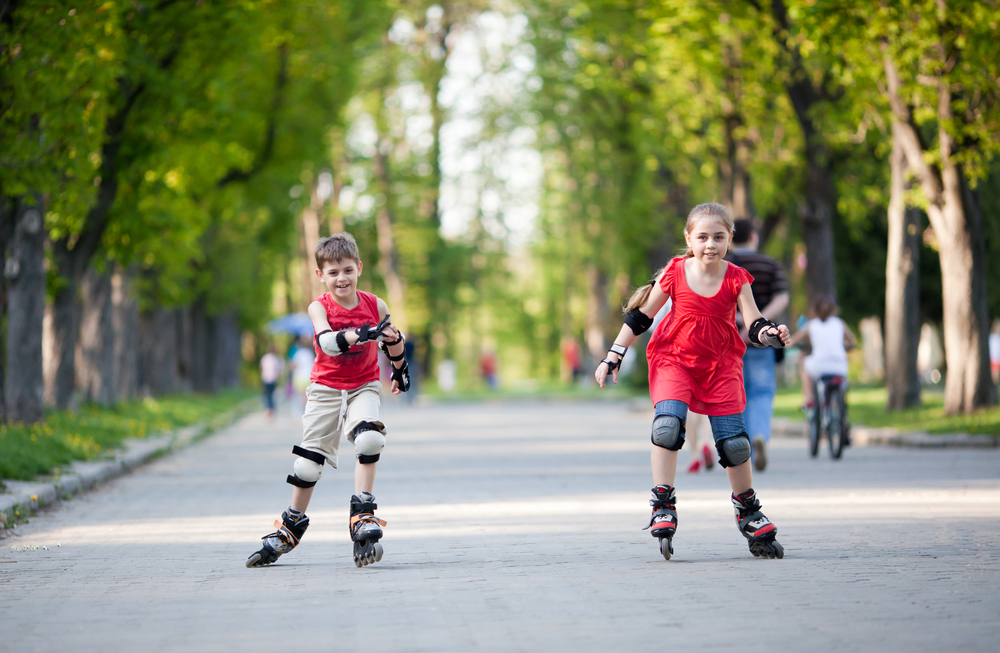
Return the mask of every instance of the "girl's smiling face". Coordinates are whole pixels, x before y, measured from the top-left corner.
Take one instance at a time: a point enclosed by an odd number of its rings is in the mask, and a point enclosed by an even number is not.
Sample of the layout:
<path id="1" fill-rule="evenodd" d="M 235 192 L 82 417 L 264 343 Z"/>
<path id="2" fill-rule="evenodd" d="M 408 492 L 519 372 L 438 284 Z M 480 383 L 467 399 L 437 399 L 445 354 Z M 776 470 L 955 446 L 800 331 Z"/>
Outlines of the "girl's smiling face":
<path id="1" fill-rule="evenodd" d="M 720 261 L 728 250 L 733 235 L 719 219 L 710 216 L 706 216 L 695 219 L 689 231 L 685 231 L 685 237 L 687 245 L 692 251 L 696 259 L 705 264 L 711 264 Z"/>

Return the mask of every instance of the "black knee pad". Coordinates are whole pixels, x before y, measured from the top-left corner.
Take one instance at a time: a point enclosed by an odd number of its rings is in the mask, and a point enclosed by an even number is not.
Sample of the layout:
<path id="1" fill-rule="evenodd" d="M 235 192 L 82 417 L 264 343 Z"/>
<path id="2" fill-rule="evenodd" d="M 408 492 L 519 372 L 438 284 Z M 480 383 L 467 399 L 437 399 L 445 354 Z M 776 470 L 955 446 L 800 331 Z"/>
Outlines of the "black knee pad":
<path id="1" fill-rule="evenodd" d="M 744 432 L 736 436 L 716 443 L 716 447 L 720 458 L 720 463 L 723 468 L 735 467 L 744 463 L 750 459 L 751 451 L 751 445 L 749 436 Z"/>
<path id="2" fill-rule="evenodd" d="M 665 449 L 673 451 L 679 450 L 683 447 L 685 440 L 685 425 L 677 416 L 671 415 L 660 415 L 653 420 L 651 439 L 652 444 Z"/>

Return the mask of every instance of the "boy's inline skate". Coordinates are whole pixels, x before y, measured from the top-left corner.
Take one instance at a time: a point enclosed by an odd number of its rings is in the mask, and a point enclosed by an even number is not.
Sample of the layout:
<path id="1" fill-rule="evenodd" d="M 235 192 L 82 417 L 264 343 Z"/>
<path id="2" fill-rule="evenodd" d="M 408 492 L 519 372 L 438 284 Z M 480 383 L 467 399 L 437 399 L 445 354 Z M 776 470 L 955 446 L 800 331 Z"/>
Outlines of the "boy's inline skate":
<path id="1" fill-rule="evenodd" d="M 737 526 L 741 534 L 747 539 L 750 552 L 756 557 L 783 558 L 784 552 L 783 547 L 776 541 L 777 527 L 760 511 L 761 505 L 757 499 L 754 490 L 750 489 L 738 495 L 732 494 L 732 502 L 734 506 Z"/>
<path id="2" fill-rule="evenodd" d="M 660 551 L 665 559 L 669 560 L 673 552 L 672 539 L 676 531 L 677 521 L 675 489 L 668 485 L 656 485 L 652 490 L 653 497 L 650 502 L 652 512 L 650 524 L 642 530 L 651 529 L 651 535 L 659 539 Z"/>
<path id="3" fill-rule="evenodd" d="M 263 545 L 261 549 L 250 556 L 245 563 L 248 568 L 270 565 L 276 561 L 279 557 L 295 548 L 299 543 L 309 524 L 309 518 L 303 513 L 290 508 L 282 513 L 281 520 L 275 520 L 274 525 L 278 530 L 263 537 Z"/>
<path id="4" fill-rule="evenodd" d="M 381 560 L 383 555 L 383 549 L 378 540 L 383 536 L 382 526 L 386 526 L 386 522 L 375 517 L 374 512 L 377 508 L 373 495 L 367 492 L 362 492 L 358 495 L 352 495 L 350 503 L 350 521 L 349 526 L 351 538 L 354 543 L 353 557 L 356 566 L 360 568 Z"/>

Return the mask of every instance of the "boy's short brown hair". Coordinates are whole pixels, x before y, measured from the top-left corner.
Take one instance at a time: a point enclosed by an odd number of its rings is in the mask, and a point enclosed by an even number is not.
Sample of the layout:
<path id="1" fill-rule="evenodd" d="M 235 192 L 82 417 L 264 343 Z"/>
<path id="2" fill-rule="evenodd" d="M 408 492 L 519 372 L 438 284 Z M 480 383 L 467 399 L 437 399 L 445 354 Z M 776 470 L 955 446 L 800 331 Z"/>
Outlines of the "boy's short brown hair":
<path id="1" fill-rule="evenodd" d="M 319 240 L 315 253 L 316 262 L 319 269 L 323 268 L 324 264 L 342 260 L 352 260 L 360 264 L 360 253 L 356 242 L 353 236 L 345 231 Z"/>

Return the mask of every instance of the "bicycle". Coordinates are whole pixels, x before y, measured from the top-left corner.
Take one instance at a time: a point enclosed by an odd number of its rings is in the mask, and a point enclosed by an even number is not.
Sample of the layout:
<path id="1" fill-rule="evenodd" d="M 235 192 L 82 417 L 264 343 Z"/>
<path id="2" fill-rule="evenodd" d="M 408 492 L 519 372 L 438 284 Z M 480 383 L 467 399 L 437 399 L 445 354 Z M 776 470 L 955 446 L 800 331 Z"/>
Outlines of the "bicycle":
<path id="1" fill-rule="evenodd" d="M 809 441 L 810 455 L 815 458 L 818 454 L 819 442 L 824 432 L 828 440 L 830 453 L 833 459 L 840 459 L 844 448 L 849 442 L 849 428 L 846 403 L 847 379 L 838 375 L 823 375 L 814 384 L 814 405 L 808 409 Z"/>

